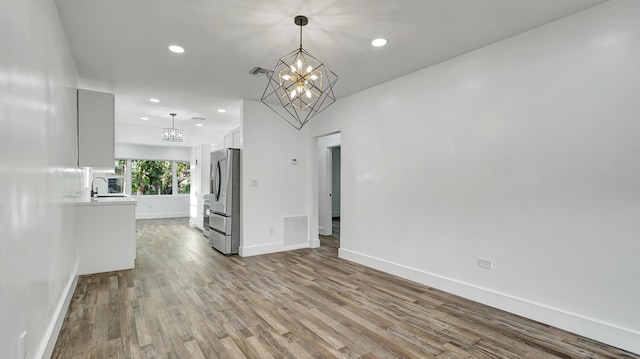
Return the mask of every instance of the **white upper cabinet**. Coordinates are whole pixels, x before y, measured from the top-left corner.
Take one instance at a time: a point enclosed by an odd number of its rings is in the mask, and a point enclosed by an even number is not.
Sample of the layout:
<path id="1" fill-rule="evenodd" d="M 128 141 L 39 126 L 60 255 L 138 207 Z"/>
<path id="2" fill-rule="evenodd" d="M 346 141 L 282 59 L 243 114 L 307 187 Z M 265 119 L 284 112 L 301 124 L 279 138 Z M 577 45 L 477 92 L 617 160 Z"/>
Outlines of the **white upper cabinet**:
<path id="1" fill-rule="evenodd" d="M 115 95 L 111 93 L 107 93 L 87 90 L 82 89 L 78 89 L 78 167 L 114 168 L 115 151 L 114 138 L 114 105 Z"/>
<path id="2" fill-rule="evenodd" d="M 232 133 L 232 142 L 233 148 L 241 148 L 240 133 L 239 129 L 238 129 L 233 132 Z"/>
<path id="3" fill-rule="evenodd" d="M 229 132 L 225 135 L 223 140 L 224 142 L 224 148 L 241 148 L 240 133 L 240 129 L 238 128 Z"/>

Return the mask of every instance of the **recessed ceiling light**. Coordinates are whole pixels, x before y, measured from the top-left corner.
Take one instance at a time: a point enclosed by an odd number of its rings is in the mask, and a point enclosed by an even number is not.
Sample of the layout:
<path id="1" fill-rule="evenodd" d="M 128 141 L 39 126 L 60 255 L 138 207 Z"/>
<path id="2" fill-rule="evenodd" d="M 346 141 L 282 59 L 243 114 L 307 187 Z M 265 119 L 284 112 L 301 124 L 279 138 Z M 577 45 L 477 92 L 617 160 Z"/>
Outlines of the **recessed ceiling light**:
<path id="1" fill-rule="evenodd" d="M 219 108 L 221 109 L 217 109 L 217 112 L 221 113 L 225 113 L 227 111 L 225 109 Z"/>
<path id="2" fill-rule="evenodd" d="M 203 127 L 203 124 L 197 123 L 199 124 L 196 124 L 197 127 Z"/>
<path id="3" fill-rule="evenodd" d="M 175 53 L 184 53 L 184 51 L 185 51 L 183 47 L 176 45 L 171 45 L 167 48 L 171 51 Z"/>
<path id="4" fill-rule="evenodd" d="M 375 47 L 381 47 L 386 45 L 387 44 L 387 40 L 383 38 L 378 38 L 373 40 L 372 39 L 371 45 Z"/>
<path id="5" fill-rule="evenodd" d="M 160 101 L 159 99 L 155 98 L 151 98 L 148 100 L 155 103 L 159 103 Z"/>
<path id="6" fill-rule="evenodd" d="M 141 117 L 140 119 L 146 121 L 150 119 L 147 117 Z"/>

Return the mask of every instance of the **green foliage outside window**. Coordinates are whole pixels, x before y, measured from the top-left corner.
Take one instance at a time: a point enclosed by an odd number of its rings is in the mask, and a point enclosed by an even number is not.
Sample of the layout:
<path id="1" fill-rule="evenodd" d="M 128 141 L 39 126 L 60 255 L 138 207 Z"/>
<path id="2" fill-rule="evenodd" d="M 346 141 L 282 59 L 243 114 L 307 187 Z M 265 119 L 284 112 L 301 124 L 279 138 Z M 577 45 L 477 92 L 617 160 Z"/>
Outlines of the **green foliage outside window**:
<path id="1" fill-rule="evenodd" d="M 115 164 L 114 171 L 115 175 L 119 175 L 122 176 L 126 175 L 126 160 L 124 159 L 117 159 L 115 160 Z"/>
<path id="2" fill-rule="evenodd" d="M 143 195 L 172 194 L 172 162 L 168 161 L 138 160 L 131 160 L 132 194 Z"/>
<path id="3" fill-rule="evenodd" d="M 190 194 L 190 162 L 176 162 L 176 172 L 178 183 L 178 194 Z"/>

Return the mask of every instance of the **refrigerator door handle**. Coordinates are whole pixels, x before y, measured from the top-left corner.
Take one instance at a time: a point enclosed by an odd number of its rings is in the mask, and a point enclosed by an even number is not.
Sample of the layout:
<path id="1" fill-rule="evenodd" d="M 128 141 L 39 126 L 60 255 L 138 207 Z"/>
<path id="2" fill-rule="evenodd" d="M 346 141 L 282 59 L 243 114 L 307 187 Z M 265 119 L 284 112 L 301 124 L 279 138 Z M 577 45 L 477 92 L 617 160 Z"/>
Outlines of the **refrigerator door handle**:
<path id="1" fill-rule="evenodd" d="M 214 194 L 217 202 L 220 198 L 221 182 L 221 172 L 220 161 L 218 160 L 216 165 L 215 184 L 215 190 Z"/>

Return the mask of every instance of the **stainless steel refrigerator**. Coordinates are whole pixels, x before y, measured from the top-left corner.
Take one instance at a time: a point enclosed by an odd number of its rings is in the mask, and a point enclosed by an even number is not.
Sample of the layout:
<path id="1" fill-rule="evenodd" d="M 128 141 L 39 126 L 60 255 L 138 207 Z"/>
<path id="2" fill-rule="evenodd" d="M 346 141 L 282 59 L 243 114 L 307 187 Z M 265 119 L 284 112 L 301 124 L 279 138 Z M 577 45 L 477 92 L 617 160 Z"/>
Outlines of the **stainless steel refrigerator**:
<path id="1" fill-rule="evenodd" d="M 209 206 L 210 213 L 209 218 L 209 226 L 211 230 L 209 234 L 209 242 L 212 247 L 225 254 L 237 254 L 239 250 L 240 240 L 240 150 L 229 148 L 220 150 L 211 153 L 210 171 L 211 175 Z"/>

